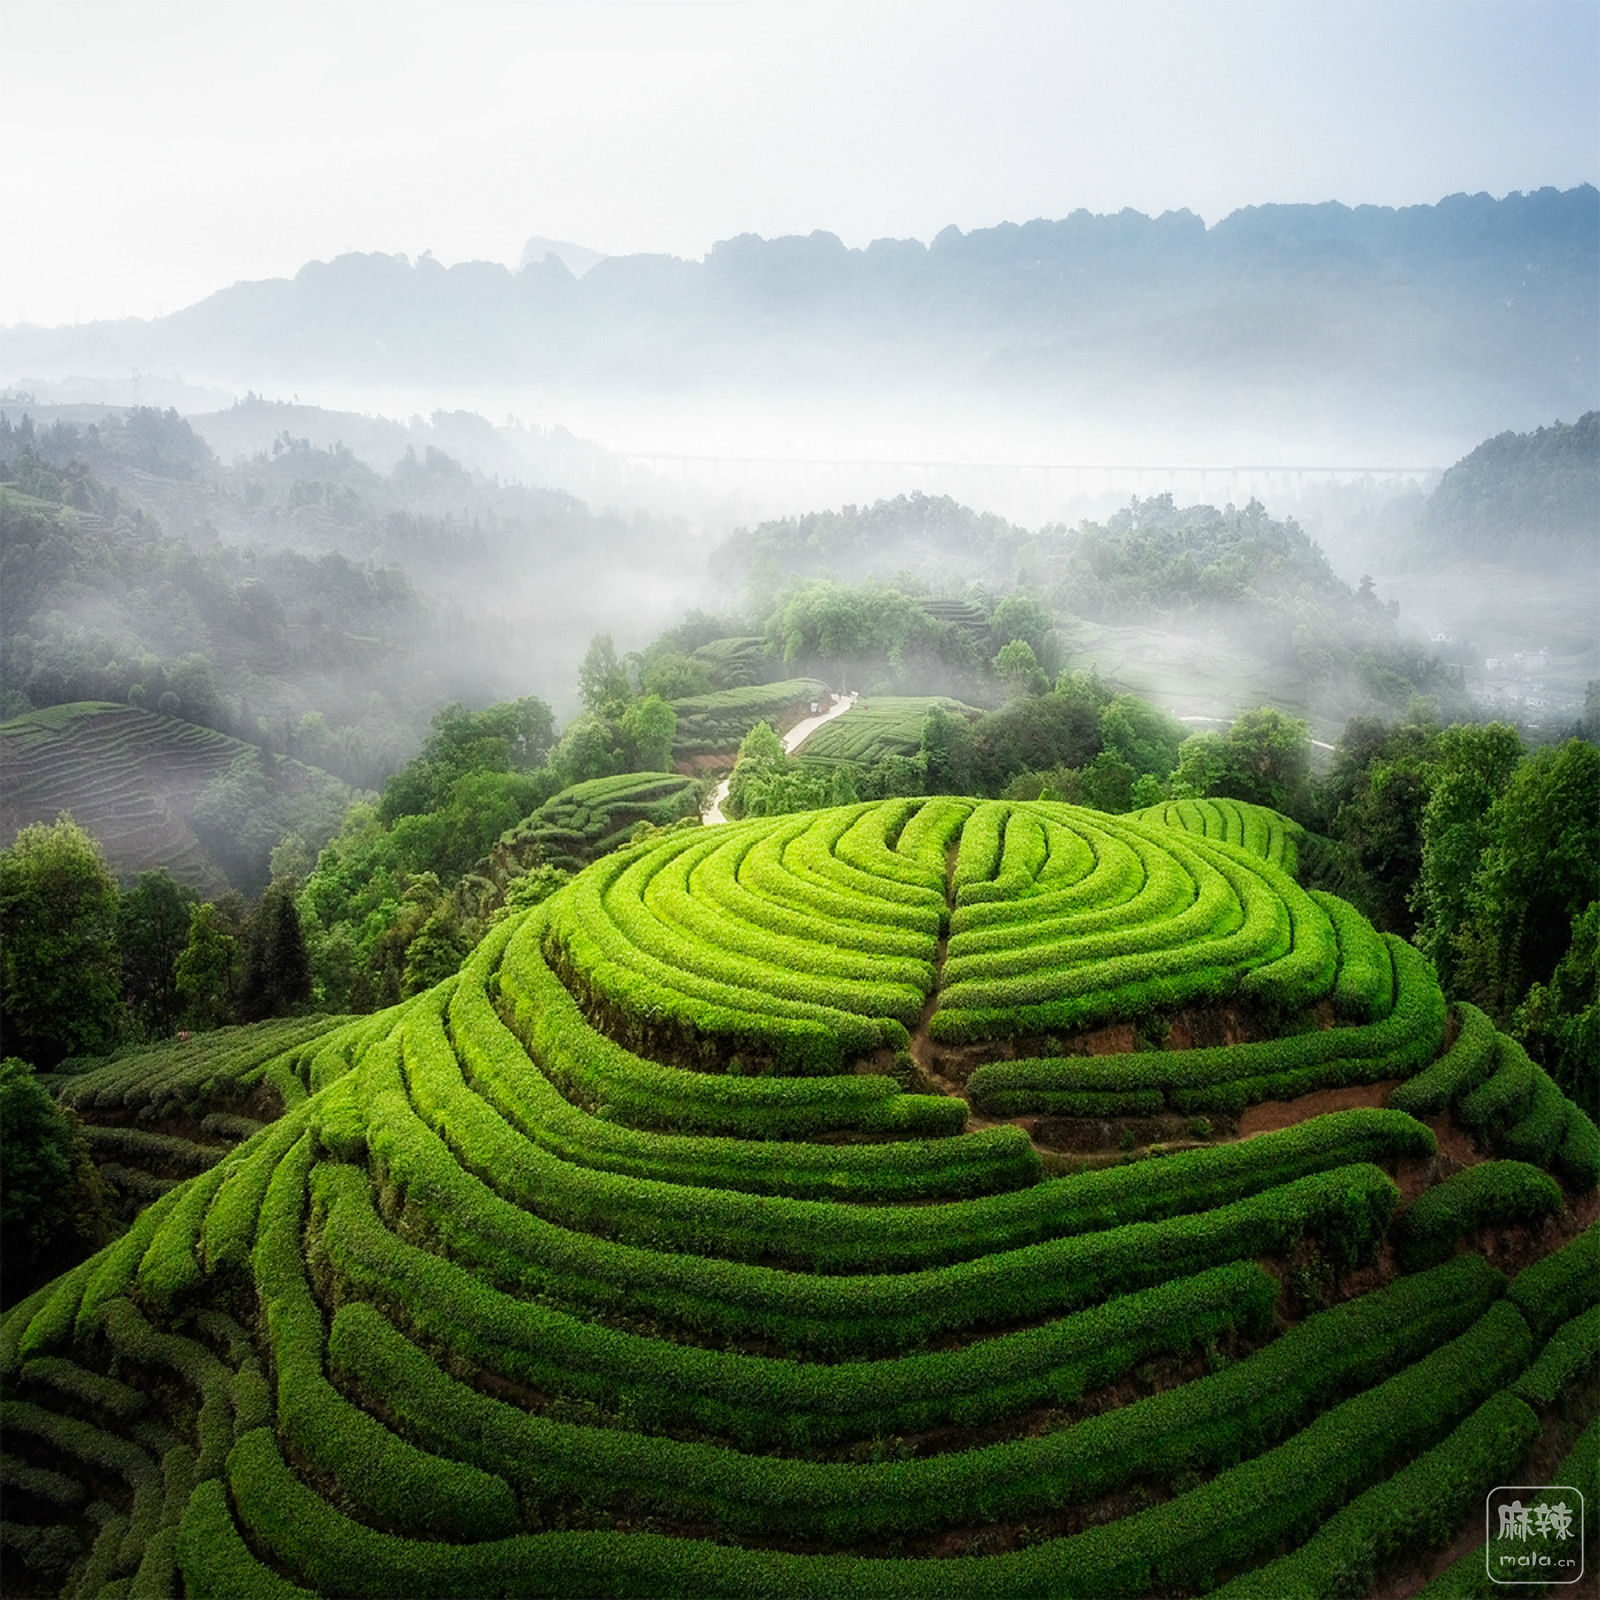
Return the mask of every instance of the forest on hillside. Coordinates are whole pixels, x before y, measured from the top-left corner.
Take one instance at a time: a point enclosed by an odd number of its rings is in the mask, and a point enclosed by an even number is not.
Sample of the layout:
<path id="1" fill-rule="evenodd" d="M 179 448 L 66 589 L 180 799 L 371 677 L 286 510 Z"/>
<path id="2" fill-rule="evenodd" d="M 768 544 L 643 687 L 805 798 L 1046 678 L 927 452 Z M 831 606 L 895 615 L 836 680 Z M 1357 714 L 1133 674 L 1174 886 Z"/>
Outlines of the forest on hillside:
<path id="1" fill-rule="evenodd" d="M 1471 557 L 1503 561 L 1592 584 L 1600 578 L 1600 411 L 1589 411 L 1572 424 L 1555 423 L 1523 435 L 1508 430 L 1482 443 L 1447 471 L 1424 507 L 1414 559 L 1424 563 Z"/>

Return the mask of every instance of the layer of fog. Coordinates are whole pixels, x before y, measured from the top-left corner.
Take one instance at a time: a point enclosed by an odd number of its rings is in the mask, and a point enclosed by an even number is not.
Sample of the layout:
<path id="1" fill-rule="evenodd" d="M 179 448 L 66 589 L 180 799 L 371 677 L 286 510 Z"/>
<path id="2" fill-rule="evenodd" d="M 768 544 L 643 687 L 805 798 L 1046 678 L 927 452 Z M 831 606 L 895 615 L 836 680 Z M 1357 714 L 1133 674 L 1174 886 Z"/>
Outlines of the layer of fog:
<path id="1" fill-rule="evenodd" d="M 1263 503 L 1272 517 L 1294 519 L 1319 543 L 1339 577 L 1351 585 L 1370 575 L 1381 600 L 1399 602 L 1401 630 L 1467 670 L 1475 694 L 1525 709 L 1572 707 L 1597 669 L 1592 596 L 1572 586 L 1523 578 L 1512 586 L 1475 567 L 1419 571 L 1410 547 L 1420 512 L 1441 471 L 1481 440 L 1442 436 L 1409 451 L 1373 449 L 1371 438 L 1223 435 L 1167 412 L 1135 437 L 1102 420 L 1070 427 L 1040 415 L 966 409 L 922 396 L 736 406 L 622 407 L 593 396 L 564 414 L 500 412 L 501 423 L 466 409 L 368 404 L 362 391 L 215 406 L 215 390 L 172 396 L 225 464 L 266 451 L 284 434 L 325 450 L 341 444 L 382 475 L 432 449 L 495 481 L 565 491 L 608 522 L 609 539 L 570 553 L 518 546 L 514 529 L 427 561 L 379 547 L 345 554 L 399 563 L 448 617 L 440 676 L 464 697 L 537 692 L 566 714 L 575 707 L 575 666 L 592 633 L 611 632 L 622 649 L 637 648 L 692 607 L 736 611 L 746 598 L 710 574 L 706 558 L 737 529 L 772 519 L 918 493 L 949 498 L 1027 529 L 1104 521 L 1132 499 L 1170 494 L 1177 506 Z M 1193 690 L 1190 660 L 1216 643 L 1172 637 L 1167 700 L 1180 704 Z M 221 518 L 214 531 L 228 542 L 251 542 L 252 533 Z M 88 422 L 97 408 L 84 405 L 56 413 Z M 1206 693 L 1207 714 L 1227 709 Z M 160 385 L 140 379 L 147 401 Z M 1486 674 L 1484 657 L 1503 664 Z"/>

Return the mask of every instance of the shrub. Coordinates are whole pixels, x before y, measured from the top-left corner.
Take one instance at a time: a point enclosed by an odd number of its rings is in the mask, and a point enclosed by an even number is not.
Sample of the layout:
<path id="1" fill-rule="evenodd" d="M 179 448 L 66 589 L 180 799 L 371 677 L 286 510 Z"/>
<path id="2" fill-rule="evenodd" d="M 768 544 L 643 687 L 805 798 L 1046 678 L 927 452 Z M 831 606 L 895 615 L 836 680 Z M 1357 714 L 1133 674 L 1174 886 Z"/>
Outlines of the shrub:
<path id="1" fill-rule="evenodd" d="M 1544 1340 L 1563 1323 L 1569 1321 L 1592 1302 L 1594 1286 L 1600 1279 L 1600 1224 L 1595 1224 L 1560 1250 L 1527 1267 L 1510 1283 L 1509 1296 L 1524 1314 L 1537 1337 Z"/>
<path id="2" fill-rule="evenodd" d="M 1394 1234 L 1397 1251 L 1406 1270 L 1413 1271 L 1442 1260 L 1452 1252 L 1458 1240 L 1487 1225 L 1514 1225 L 1532 1223 L 1559 1212 L 1563 1203 L 1559 1185 L 1536 1168 L 1517 1161 L 1493 1161 L 1461 1170 L 1419 1196 L 1400 1217 Z"/>

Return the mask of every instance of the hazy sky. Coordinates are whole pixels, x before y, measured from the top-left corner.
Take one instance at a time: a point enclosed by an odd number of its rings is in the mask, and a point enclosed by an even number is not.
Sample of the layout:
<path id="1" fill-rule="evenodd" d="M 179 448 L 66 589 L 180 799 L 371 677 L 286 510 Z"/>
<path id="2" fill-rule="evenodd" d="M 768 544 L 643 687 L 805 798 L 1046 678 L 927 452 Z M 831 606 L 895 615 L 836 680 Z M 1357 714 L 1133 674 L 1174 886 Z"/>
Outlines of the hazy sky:
<path id="1" fill-rule="evenodd" d="M 1568 187 L 1600 177 L 1600 3 L 1229 0 L 951 0 L 617 5 L 598 0 L 428 3 L 4 0 L 0 40 L 0 321 L 62 322 L 175 309 L 237 279 L 291 274 L 306 261 L 356 249 L 514 262 L 530 233 L 620 252 L 655 250 L 698 258 L 719 237 L 831 230 L 851 244 L 1089 210 L 1190 208 L 1212 222 L 1241 205 L 1272 201 L 1431 202 L 1451 192 Z"/>

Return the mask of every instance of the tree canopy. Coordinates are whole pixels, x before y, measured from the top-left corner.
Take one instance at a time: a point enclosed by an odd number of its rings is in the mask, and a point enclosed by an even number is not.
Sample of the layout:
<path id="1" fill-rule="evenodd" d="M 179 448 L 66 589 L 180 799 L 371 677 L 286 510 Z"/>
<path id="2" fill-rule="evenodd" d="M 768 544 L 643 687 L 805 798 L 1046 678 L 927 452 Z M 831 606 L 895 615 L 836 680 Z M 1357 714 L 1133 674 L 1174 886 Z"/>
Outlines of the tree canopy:
<path id="1" fill-rule="evenodd" d="M 121 1009 L 117 887 L 98 844 L 65 814 L 53 824 L 34 824 L 22 829 L 11 847 L 0 853 L 0 1028 L 10 1049 L 41 1068 L 51 1068 L 67 1056 L 108 1051 L 117 1039 Z"/>

